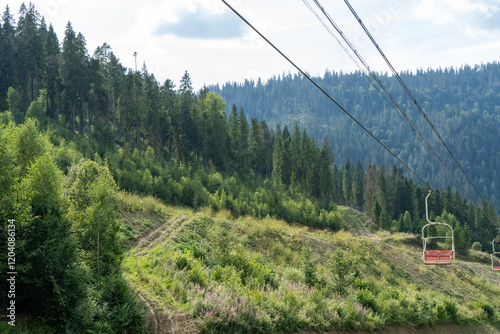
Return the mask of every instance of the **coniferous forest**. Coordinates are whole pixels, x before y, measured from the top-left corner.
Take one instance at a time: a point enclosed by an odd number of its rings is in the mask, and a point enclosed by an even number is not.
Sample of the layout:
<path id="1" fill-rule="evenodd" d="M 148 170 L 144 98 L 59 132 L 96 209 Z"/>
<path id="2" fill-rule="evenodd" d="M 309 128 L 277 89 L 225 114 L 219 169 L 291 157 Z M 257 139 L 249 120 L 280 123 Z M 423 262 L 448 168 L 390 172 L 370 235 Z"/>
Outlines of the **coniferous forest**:
<path id="1" fill-rule="evenodd" d="M 119 190 L 155 197 L 171 205 L 229 211 L 234 216 L 272 217 L 313 228 L 337 231 L 345 227 L 336 206 L 348 206 L 367 213 L 381 230 L 419 234 L 425 222 L 424 200 L 430 186 L 418 184 L 399 166 L 386 158 L 349 125 L 335 118 L 303 79 L 290 76 L 270 80 L 266 85 L 250 83 L 194 91 L 188 71 L 179 81 L 169 79 L 161 84 L 144 64 L 140 72 L 125 68 L 106 43 L 92 51 L 87 50 L 85 37 L 68 22 L 64 35 L 59 37 L 30 3 L 20 7 L 17 22 L 7 6 L 0 19 L 0 212 L 2 224 L 0 244 L 7 244 L 9 219 L 17 222 L 16 255 L 23 273 L 17 284 L 17 314 L 32 317 L 57 328 L 78 332 L 144 331 L 144 311 L 122 277 L 121 268 L 123 248 L 115 205 Z M 445 213 L 455 230 L 457 252 L 465 256 L 475 241 L 488 248 L 497 226 L 495 185 L 497 155 L 491 154 L 495 136 L 498 132 L 496 112 L 500 104 L 494 85 L 498 85 L 498 63 L 476 68 L 465 67 L 456 71 L 430 71 L 404 76 L 418 91 L 425 107 L 435 112 L 434 120 L 452 142 L 459 159 L 465 163 L 486 196 L 476 204 L 470 202 L 452 186 L 431 177 L 440 175 L 412 143 L 402 149 L 401 155 L 415 162 L 411 165 L 440 186 L 430 199 L 430 213 L 432 218 Z M 382 123 L 391 123 L 395 117 L 384 106 L 384 101 L 360 75 L 327 73 L 323 80 L 342 96 L 361 118 L 380 107 L 380 113 L 369 117 L 370 128 L 386 141 L 401 142 L 403 129 L 383 129 Z M 0 262 L 6 263 L 7 252 L 1 251 Z M 6 281 L 2 280 L 1 291 L 8 290 Z M 2 310 L 7 308 L 7 300 L 2 296 Z M 427 99 L 443 104 L 428 106 Z M 479 124 L 470 130 L 466 124 Z M 468 131 L 467 138 L 459 131 Z"/>
<path id="2" fill-rule="evenodd" d="M 314 77 L 315 81 L 350 113 L 434 188 L 444 189 L 449 185 L 465 196 L 479 201 L 480 197 L 476 189 L 498 208 L 500 199 L 496 167 L 500 163 L 496 145 L 500 139 L 498 111 L 500 107 L 500 64 L 496 62 L 473 66 L 465 65 L 460 68 L 431 69 L 400 73 L 401 77 L 475 186 L 470 184 L 459 168 L 395 78 L 386 74 L 377 74 L 380 80 L 420 132 L 429 142 L 458 179 L 459 185 L 407 123 L 406 119 L 395 107 L 387 96 L 369 75 L 361 72 L 349 73 L 326 71 L 322 77 Z M 248 116 L 266 120 L 271 126 L 277 123 L 290 124 L 296 122 L 307 130 L 310 136 L 318 140 L 328 136 L 338 164 L 342 164 L 348 159 L 361 162 L 364 168 L 376 162 L 391 166 L 399 163 L 364 131 L 341 111 L 306 79 L 298 75 L 284 74 L 272 78 L 265 82 L 248 80 L 243 83 L 228 83 L 211 87 L 213 91 L 220 95 L 230 104 L 234 103 L 244 105 Z"/>

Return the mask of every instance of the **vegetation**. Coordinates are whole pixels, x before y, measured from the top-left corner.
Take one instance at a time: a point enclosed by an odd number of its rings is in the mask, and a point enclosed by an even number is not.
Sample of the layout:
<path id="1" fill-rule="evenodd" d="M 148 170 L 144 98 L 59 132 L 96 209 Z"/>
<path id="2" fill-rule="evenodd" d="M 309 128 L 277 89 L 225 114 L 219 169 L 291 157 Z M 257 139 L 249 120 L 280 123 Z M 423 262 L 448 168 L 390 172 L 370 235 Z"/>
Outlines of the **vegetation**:
<path id="1" fill-rule="evenodd" d="M 334 152 L 326 136 L 321 147 L 296 123 L 270 129 L 264 120 L 248 119 L 244 109 L 233 104 L 227 118 L 225 99 L 205 88 L 194 93 L 188 72 L 181 78 L 178 90 L 170 79 L 160 85 L 145 66 L 139 72 L 124 68 L 106 43 L 89 56 L 83 36 L 68 23 L 62 44 L 32 4 L 21 5 L 17 26 L 7 6 L 0 27 L 0 148 L 0 244 L 7 244 L 9 219 L 16 221 L 16 268 L 19 272 L 16 294 L 18 327 L 42 332 L 141 333 L 146 329 L 146 309 L 128 284 L 159 302 L 182 308 L 199 321 L 206 332 L 291 332 L 306 328 L 311 330 L 377 328 L 392 324 L 428 325 L 451 322 L 496 321 L 498 301 L 487 299 L 499 292 L 495 284 L 479 285 L 473 293 L 464 286 L 464 296 L 426 286 L 420 273 L 424 267 L 414 267 L 414 275 L 398 267 L 398 252 L 413 264 L 419 256 L 397 243 L 401 240 L 414 240 L 425 222 L 424 198 L 430 187 L 417 185 L 396 166 L 389 171 L 383 164 L 346 163 L 334 166 Z M 431 195 L 430 218 L 453 225 L 458 255 L 466 257 L 474 242 L 473 255 L 482 260 L 479 250 L 487 247 L 498 224 L 494 208 L 485 198 L 476 206 L 448 187 Z M 351 208 L 367 212 L 373 221 L 372 230 L 386 230 L 387 242 L 374 243 L 353 237 L 343 229 L 366 224 Z M 454 286 L 459 284 L 457 269 L 435 269 L 430 276 L 445 275 Z M 165 230 L 151 237 L 149 248 L 135 248 L 146 232 L 164 226 Z M 483 283 L 475 274 L 463 274 L 462 279 Z M 10 300 L 2 293 L 0 305 L 5 310 Z M 1 279 L 0 289 L 8 292 L 7 281 Z M 163 203 L 179 206 L 173 214 Z M 1 252 L 0 263 L 7 263 L 7 252 Z M 126 255 L 124 246 L 137 250 Z M 189 208 L 202 211 L 197 217 Z M 434 247 L 450 247 L 442 242 Z"/>
<path id="2" fill-rule="evenodd" d="M 401 77 L 477 188 L 496 208 L 500 208 L 500 191 L 496 169 L 499 157 L 498 151 L 493 143 L 500 142 L 498 130 L 500 120 L 497 116 L 500 109 L 499 81 L 500 63 L 494 62 L 480 65 L 464 65 L 459 68 L 431 69 L 400 73 Z M 278 124 L 292 126 L 296 122 L 318 141 L 327 136 L 340 168 L 348 159 L 353 162 L 359 161 L 365 169 L 376 162 L 391 166 L 397 162 L 366 133 L 339 110 L 318 90 L 299 74 L 284 74 L 265 81 L 248 80 L 243 83 L 232 82 L 208 88 L 220 95 L 231 105 L 244 105 L 247 116 L 263 119 L 271 126 Z M 434 188 L 445 189 L 448 185 L 464 194 L 463 190 L 439 162 L 434 155 L 410 128 L 405 120 L 374 81 L 362 72 L 350 73 L 327 71 L 323 76 L 315 77 L 315 81 L 369 130 Z M 426 122 L 394 77 L 387 74 L 377 73 L 379 78 L 416 127 L 435 149 L 468 192 L 479 203 L 480 198 Z"/>
<path id="3" fill-rule="evenodd" d="M 452 266 L 425 266 L 421 260 L 421 248 L 414 251 L 415 238 L 409 234 L 381 232 L 369 238 L 357 237 L 346 231 L 333 232 L 312 231 L 300 226 L 293 226 L 272 218 L 258 219 L 248 217 L 232 218 L 228 211 L 224 214 L 204 210 L 197 215 L 186 213 L 183 222 L 171 218 L 166 224 L 169 233 L 152 244 L 147 244 L 148 252 L 141 251 L 145 246 L 137 245 L 124 262 L 127 279 L 158 303 L 183 310 L 199 321 L 202 333 L 251 333 L 255 332 L 290 333 L 306 330 L 321 331 L 335 329 L 380 329 L 389 326 L 433 326 L 446 323 L 454 323 L 463 326 L 484 323 L 498 323 L 499 287 L 497 277 L 486 264 L 459 261 Z M 338 207 L 335 212 L 354 220 L 365 221 L 361 216 L 346 207 Z"/>
<path id="4" fill-rule="evenodd" d="M 84 158 L 74 164 L 66 177 L 53 161 L 57 148 L 51 144 L 47 135 L 39 132 L 34 121 L 30 119 L 20 126 L 10 125 L 0 127 L 0 161 L 3 169 L 0 196 L 0 214 L 2 225 L 0 236 L 1 243 L 7 246 L 8 225 L 13 224 L 15 228 L 15 264 L 16 272 L 15 297 L 10 297 L 6 294 L 1 294 L 1 305 L 5 310 L 13 299 L 16 305 L 17 327 L 33 329 L 31 322 L 23 323 L 25 317 L 39 319 L 42 332 L 106 333 L 132 330 L 138 333 L 145 331 L 144 310 L 122 277 L 121 265 L 123 250 L 118 233 L 119 227 L 116 207 L 112 206 L 117 196 L 117 188 L 106 165 L 100 165 Z M 8 251 L 0 253 L 0 261 L 6 264 Z M 1 281 L 2 291 L 9 291 L 6 279 Z"/>

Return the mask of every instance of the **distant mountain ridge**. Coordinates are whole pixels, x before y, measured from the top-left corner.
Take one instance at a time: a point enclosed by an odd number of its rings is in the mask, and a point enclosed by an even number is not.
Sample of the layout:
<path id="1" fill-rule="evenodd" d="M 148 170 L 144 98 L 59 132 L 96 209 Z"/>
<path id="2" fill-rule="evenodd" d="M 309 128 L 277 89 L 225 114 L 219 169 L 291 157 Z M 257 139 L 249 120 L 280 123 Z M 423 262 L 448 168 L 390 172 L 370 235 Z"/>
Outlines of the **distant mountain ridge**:
<path id="1" fill-rule="evenodd" d="M 496 144 L 500 142 L 500 63 L 495 62 L 472 66 L 467 65 L 457 68 L 420 70 L 415 73 L 407 71 L 399 74 L 479 191 L 498 208 L 500 196 L 496 168 L 500 162 L 500 154 Z M 222 96 L 227 102 L 228 112 L 232 105 L 243 106 L 248 117 L 263 119 L 271 126 L 298 123 L 307 130 L 309 135 L 319 142 L 324 136 L 328 136 L 335 155 L 335 163 L 342 164 L 348 159 L 361 162 L 365 167 L 370 163 L 383 163 L 389 166 L 401 164 L 348 117 L 305 78 L 297 74 L 285 74 L 271 78 L 267 82 L 247 80 L 243 83 L 227 83 L 222 86 L 213 86 L 208 89 Z M 388 147 L 433 187 L 442 189 L 448 185 L 464 194 L 463 190 L 412 130 L 387 96 L 374 81 L 362 72 L 348 73 L 326 71 L 323 76 L 314 78 L 316 82 Z M 479 200 L 478 194 L 438 139 L 416 107 L 403 90 L 395 78 L 384 74 L 378 74 L 380 79 L 411 120 L 452 170 L 467 192 Z"/>

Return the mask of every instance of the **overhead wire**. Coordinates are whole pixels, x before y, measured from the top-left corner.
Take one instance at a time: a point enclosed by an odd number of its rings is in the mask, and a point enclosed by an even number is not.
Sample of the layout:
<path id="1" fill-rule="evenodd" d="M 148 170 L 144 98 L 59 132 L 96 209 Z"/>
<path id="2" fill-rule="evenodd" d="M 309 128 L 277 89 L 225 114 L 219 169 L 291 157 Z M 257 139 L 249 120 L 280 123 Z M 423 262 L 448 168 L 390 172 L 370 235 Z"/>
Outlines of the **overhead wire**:
<path id="1" fill-rule="evenodd" d="M 289 58 L 257 29 L 247 20 L 235 9 L 224 0 L 220 0 L 232 11 L 253 30 L 264 40 L 277 52 L 291 64 L 298 71 L 307 79 L 329 99 L 347 115 L 359 126 L 374 139 L 387 151 L 395 158 L 404 166 L 418 179 L 424 184 L 429 184 L 425 181 L 411 168 L 398 157 L 371 132 L 353 116 L 329 94 L 304 71 Z"/>
<path id="2" fill-rule="evenodd" d="M 343 0 L 361 26 L 374 45 L 377 49 L 389 68 L 390 68 L 392 72 L 411 100 L 417 108 L 441 142 L 453 159 L 467 179 L 472 186 L 481 198 L 481 194 L 463 168 L 449 148 L 437 130 L 423 110 L 413 95 L 399 75 L 390 62 L 363 22 L 349 2 L 348 0 Z M 474 201 L 474 198 L 471 199 Z"/>
<path id="3" fill-rule="evenodd" d="M 403 89 L 429 125 L 442 144 L 446 149 L 469 183 L 473 188 L 480 198 L 481 194 L 471 179 L 450 149 L 446 143 L 424 111 L 399 74 L 395 69 L 370 32 L 348 0 L 343 0 L 366 34 L 378 51 L 391 71 L 398 81 Z M 473 196 L 461 186 L 472 201 L 477 207 L 478 205 Z M 495 225 L 498 226 L 496 219 L 488 215 L 488 219 Z"/>
<path id="4" fill-rule="evenodd" d="M 407 169 L 419 180 L 424 184 L 429 184 L 421 177 L 411 168 L 397 156 L 385 145 L 372 133 L 352 115 L 329 94 L 304 71 L 297 65 L 288 57 L 256 28 L 235 9 L 224 0 L 220 0 L 255 32 L 286 60 L 300 73 L 328 98 L 332 102 L 355 122 L 359 126 L 375 140 L 380 145 L 387 151 Z"/>
<path id="5" fill-rule="evenodd" d="M 435 156 L 441 164 L 455 180 L 458 186 L 461 187 L 464 192 L 471 196 L 469 192 L 465 188 L 455 175 L 451 169 L 438 154 L 434 148 L 416 127 L 406 113 L 371 68 L 333 19 L 319 1 L 320 0 L 312 0 L 342 38 L 366 69 L 373 79 L 380 87 L 389 98 L 391 102 L 394 106 L 404 118 L 412 131 L 416 133 L 419 138 L 425 143 L 428 148 Z M 330 29 L 323 21 L 310 5 L 307 0 L 303 0 L 304 3 L 313 13 L 327 30 L 337 41 L 341 45 L 344 52 L 350 56 L 350 54 L 346 48 L 340 42 Z M 355 63 L 359 66 L 355 60 L 353 59 Z"/>
<path id="6" fill-rule="evenodd" d="M 353 62 L 357 67 L 361 73 L 365 74 L 365 77 L 369 79 L 368 75 L 364 71 L 361 66 L 353 56 L 330 28 L 323 20 L 320 16 L 309 3 L 308 0 L 302 0 L 303 2 L 315 16 L 318 20 L 328 32 L 337 42 L 344 52 Z M 374 77 L 366 63 L 363 59 L 359 59 L 370 73 L 373 81 L 377 81 L 377 77 Z M 404 113 L 398 114 L 401 120 L 408 122 L 409 120 Z M 356 51 L 351 48 L 351 50 L 355 53 L 358 58 L 360 58 L 360 55 L 356 53 Z M 388 103 L 391 103 L 385 95 L 384 97 Z M 409 124 L 410 128 L 413 127 Z"/>

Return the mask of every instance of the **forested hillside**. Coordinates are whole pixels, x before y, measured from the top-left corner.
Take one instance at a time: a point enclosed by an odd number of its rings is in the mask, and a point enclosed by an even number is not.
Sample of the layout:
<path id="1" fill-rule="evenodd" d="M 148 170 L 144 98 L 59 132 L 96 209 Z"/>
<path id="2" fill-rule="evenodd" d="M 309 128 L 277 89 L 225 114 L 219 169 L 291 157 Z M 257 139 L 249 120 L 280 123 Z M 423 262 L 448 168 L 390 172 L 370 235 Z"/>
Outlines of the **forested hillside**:
<path id="1" fill-rule="evenodd" d="M 140 72 L 125 68 L 106 42 L 89 55 L 83 34 L 77 33 L 69 21 L 62 42 L 31 4 L 21 6 L 17 21 L 7 7 L 2 16 L 0 30 L 0 152 L 0 245 L 7 245 L 10 221 L 14 220 L 20 230 L 16 236 L 16 252 L 19 263 L 19 289 L 16 295 L 18 319 L 37 319 L 54 332 L 97 332 L 144 331 L 144 312 L 122 277 L 123 241 L 135 237 L 116 216 L 118 190 L 154 197 L 169 205 L 226 212 L 236 219 L 243 216 L 267 217 L 317 229 L 340 230 L 348 226 L 338 205 L 352 206 L 371 215 L 375 229 L 418 234 L 425 221 L 424 199 L 430 186 L 417 184 L 399 167 L 378 163 L 371 154 L 361 152 L 370 145 L 365 141 L 355 142 L 356 134 L 343 132 L 342 142 L 321 137 L 322 146 L 307 132 L 319 137 L 318 127 L 305 131 L 306 121 L 286 125 L 288 118 L 280 125 L 268 126 L 267 120 L 249 116 L 247 110 L 259 110 L 259 97 L 228 106 L 221 96 L 204 88 L 195 93 L 187 70 L 177 86 L 170 78 L 160 84 L 144 64 Z M 433 192 L 430 201 L 430 216 L 453 225 L 458 255 L 467 256 L 474 242 L 476 248 L 488 249 L 498 226 L 498 218 L 492 205 L 484 198 L 473 204 L 443 183 L 443 189 Z M 360 93 L 371 88 L 360 85 L 355 88 L 337 89 L 354 101 L 366 95 Z M 308 104 L 283 97 L 283 111 L 301 103 L 309 108 L 319 105 L 320 97 L 309 91 L 316 100 Z M 308 94 L 304 80 L 289 77 L 280 81 L 302 84 L 301 94 Z M 347 149 L 357 154 L 353 160 L 340 161 Z M 347 85 L 354 76 L 347 76 L 344 83 L 337 74 L 338 86 Z M 2 293 L 1 306 L 5 310 L 10 300 Z M 385 110 L 383 123 L 393 119 L 391 111 Z M 0 263 L 7 263 L 7 252 L 1 252 Z M 1 290 L 8 291 L 7 282 L 2 279 Z M 377 93 L 372 91 L 373 99 L 369 104 L 376 104 Z M 380 132 L 390 139 L 393 132 Z M 276 115 L 269 120 L 276 123 Z"/>
<path id="2" fill-rule="evenodd" d="M 453 69 L 421 70 L 416 73 L 404 72 L 401 77 L 480 192 L 498 208 L 500 199 L 497 168 L 500 162 L 500 154 L 496 146 L 500 141 L 500 63 L 490 63 Z M 292 124 L 296 121 L 317 141 L 328 135 L 332 149 L 335 153 L 335 163 L 342 165 L 349 159 L 354 162 L 359 160 L 365 169 L 369 163 L 384 163 L 387 167 L 399 163 L 391 156 L 307 80 L 303 76 L 287 74 L 262 82 L 227 83 L 209 88 L 220 95 L 230 104 L 243 105 L 248 116 L 266 120 L 270 126 Z M 443 189 L 448 185 L 463 192 L 453 179 L 428 148 L 408 126 L 404 119 L 377 84 L 366 75 L 360 72 L 347 74 L 328 71 L 314 80 L 386 145 L 433 187 Z M 420 131 L 436 149 L 470 194 L 477 198 L 477 194 L 444 148 L 414 104 L 405 93 L 395 78 L 384 74 L 379 74 L 380 79 Z"/>

